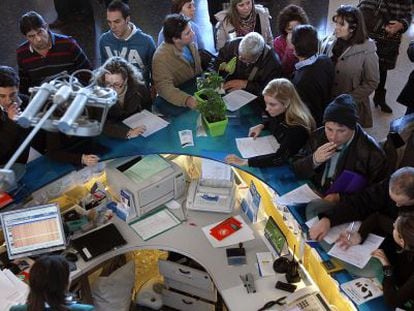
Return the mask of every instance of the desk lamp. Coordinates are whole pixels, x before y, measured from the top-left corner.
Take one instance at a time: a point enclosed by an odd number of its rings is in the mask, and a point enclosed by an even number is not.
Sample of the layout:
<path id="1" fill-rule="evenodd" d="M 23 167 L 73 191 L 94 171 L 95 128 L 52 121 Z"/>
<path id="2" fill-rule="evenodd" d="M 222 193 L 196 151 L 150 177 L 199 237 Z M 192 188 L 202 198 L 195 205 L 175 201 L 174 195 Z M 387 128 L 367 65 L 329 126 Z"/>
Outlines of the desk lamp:
<path id="1" fill-rule="evenodd" d="M 104 88 L 97 85 L 95 73 L 89 70 L 81 69 L 70 75 L 64 72 L 53 77 L 39 87 L 30 88 L 31 97 L 28 105 L 16 120 L 19 125 L 25 128 L 33 126 L 33 128 L 27 137 L 2 169 L 0 169 L 0 191 L 5 191 L 12 188 L 16 183 L 15 175 L 12 166 L 34 137 L 41 128 L 54 132 L 60 131 L 65 134 L 70 135 L 87 137 L 99 135 L 102 131 L 109 109 L 117 102 L 117 93 L 113 90 L 109 88 Z M 76 75 L 82 72 L 86 72 L 92 75 L 90 84 L 84 87 L 77 80 Z M 88 113 L 87 108 L 96 108 L 102 110 L 101 119 L 97 120 L 90 119 Z M 55 113 L 58 111 L 64 111 L 63 116 Z"/>

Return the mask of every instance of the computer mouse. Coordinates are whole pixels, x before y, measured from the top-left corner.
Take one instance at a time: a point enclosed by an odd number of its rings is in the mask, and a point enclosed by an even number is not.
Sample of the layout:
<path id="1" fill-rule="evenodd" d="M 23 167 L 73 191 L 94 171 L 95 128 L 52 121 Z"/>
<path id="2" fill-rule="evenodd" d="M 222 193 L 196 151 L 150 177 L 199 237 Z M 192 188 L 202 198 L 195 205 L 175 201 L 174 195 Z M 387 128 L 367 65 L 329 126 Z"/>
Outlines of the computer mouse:
<path id="1" fill-rule="evenodd" d="M 78 257 L 76 253 L 72 252 L 67 252 L 66 254 L 65 252 L 65 256 L 64 254 L 65 259 L 71 262 L 76 262 L 78 259 Z"/>

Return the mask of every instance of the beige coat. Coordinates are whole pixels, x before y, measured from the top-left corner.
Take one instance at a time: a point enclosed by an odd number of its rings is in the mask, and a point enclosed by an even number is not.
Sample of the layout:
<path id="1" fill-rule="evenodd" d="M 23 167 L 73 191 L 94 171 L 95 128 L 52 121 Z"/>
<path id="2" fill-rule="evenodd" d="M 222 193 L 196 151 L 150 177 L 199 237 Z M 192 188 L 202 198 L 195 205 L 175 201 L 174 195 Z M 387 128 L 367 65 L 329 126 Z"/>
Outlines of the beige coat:
<path id="1" fill-rule="evenodd" d="M 183 56 L 181 51 L 176 48 L 174 44 L 163 42 L 157 49 L 154 54 L 152 64 L 152 77 L 157 91 L 160 96 L 172 104 L 179 106 L 185 106 L 186 100 L 190 95 L 185 92 L 181 91 L 178 87 L 182 84 L 198 75 L 202 72 L 199 54 L 193 43 L 189 45 L 194 61 L 194 65 L 191 65 Z"/>
<path id="2" fill-rule="evenodd" d="M 366 128 L 372 127 L 373 123 L 371 110 L 369 96 L 376 88 L 379 82 L 379 70 L 378 57 L 376 53 L 376 46 L 373 40 L 369 39 L 364 42 L 365 43 L 353 45 L 345 50 L 338 60 L 335 67 L 335 77 L 332 92 L 333 97 L 346 93 L 353 96 L 358 105 L 359 117 L 359 121 L 362 126 Z M 324 40 L 322 47 L 322 52 L 331 58 L 332 55 L 332 49 L 336 40 L 336 37 L 330 37 Z"/>

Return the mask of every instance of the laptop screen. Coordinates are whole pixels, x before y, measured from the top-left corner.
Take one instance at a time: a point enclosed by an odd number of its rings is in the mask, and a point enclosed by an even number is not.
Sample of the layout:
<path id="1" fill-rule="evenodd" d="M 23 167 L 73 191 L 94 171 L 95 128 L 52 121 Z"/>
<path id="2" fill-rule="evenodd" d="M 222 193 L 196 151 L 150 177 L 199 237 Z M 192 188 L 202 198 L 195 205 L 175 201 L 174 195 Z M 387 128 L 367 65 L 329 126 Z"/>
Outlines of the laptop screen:
<path id="1" fill-rule="evenodd" d="M 269 216 L 269 217 L 266 223 L 264 231 L 264 235 L 266 239 L 270 244 L 277 254 L 281 256 L 288 254 L 288 250 L 286 238 L 276 223 L 272 216 Z"/>
<path id="2" fill-rule="evenodd" d="M 0 218 L 6 243 L 9 258 L 12 259 L 28 256 L 41 254 L 65 248 L 65 236 L 60 211 L 57 204 L 49 204 L 34 207 L 16 210 L 0 214 Z"/>

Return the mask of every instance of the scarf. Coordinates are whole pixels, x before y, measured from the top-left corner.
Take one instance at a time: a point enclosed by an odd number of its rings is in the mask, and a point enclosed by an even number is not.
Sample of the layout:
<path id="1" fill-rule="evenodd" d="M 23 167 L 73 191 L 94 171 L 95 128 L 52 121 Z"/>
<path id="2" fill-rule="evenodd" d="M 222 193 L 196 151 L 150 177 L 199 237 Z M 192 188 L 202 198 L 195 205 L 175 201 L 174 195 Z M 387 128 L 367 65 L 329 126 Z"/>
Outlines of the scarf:
<path id="1" fill-rule="evenodd" d="M 255 30 L 256 20 L 256 13 L 255 8 L 253 5 L 251 12 L 248 17 L 244 18 L 240 18 L 238 27 L 236 27 L 236 31 L 237 37 L 241 37 Z"/>

